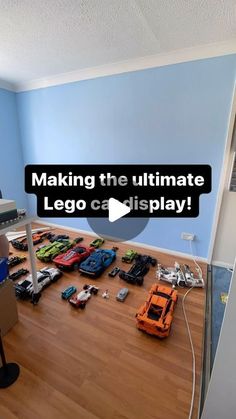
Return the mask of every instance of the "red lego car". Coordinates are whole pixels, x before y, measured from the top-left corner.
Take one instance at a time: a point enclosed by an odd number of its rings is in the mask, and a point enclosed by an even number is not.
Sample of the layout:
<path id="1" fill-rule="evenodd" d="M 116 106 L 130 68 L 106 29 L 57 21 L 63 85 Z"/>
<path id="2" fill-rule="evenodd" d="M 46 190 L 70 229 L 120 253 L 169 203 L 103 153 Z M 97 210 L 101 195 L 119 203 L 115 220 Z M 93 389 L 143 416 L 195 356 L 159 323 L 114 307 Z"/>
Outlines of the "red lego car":
<path id="1" fill-rule="evenodd" d="M 81 262 L 85 260 L 95 250 L 94 247 L 86 247 L 79 245 L 77 245 L 70 249 L 65 253 L 59 255 L 54 258 L 53 261 L 59 269 L 63 270 L 67 270 L 69 271 L 78 269 Z"/>

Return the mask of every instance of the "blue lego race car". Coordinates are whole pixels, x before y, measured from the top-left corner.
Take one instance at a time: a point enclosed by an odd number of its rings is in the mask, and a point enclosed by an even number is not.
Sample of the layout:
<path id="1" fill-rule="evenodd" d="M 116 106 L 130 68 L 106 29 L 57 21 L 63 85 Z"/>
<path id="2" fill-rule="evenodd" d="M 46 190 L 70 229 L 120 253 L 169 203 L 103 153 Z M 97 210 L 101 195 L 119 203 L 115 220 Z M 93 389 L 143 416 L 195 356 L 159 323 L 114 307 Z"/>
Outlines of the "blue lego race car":
<path id="1" fill-rule="evenodd" d="M 80 266 L 79 271 L 82 273 L 92 277 L 95 278 L 99 277 L 112 263 L 116 258 L 116 252 L 117 248 L 113 248 L 111 249 L 100 249 L 95 251 L 84 261 L 80 264 Z"/>

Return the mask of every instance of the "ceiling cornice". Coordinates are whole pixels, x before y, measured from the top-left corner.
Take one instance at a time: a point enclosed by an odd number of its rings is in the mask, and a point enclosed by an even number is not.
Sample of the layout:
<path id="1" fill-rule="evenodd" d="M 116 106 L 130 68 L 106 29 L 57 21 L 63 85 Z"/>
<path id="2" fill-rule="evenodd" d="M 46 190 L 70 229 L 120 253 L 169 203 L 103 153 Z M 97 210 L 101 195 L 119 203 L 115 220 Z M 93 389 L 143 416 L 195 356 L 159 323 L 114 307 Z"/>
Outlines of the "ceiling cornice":
<path id="1" fill-rule="evenodd" d="M 17 92 L 21 92 L 33 90 L 55 86 L 74 82 L 108 76 L 147 69 L 186 62 L 216 57 L 233 54 L 236 54 L 236 38 L 225 42 L 208 44 L 195 47 L 172 51 L 167 53 L 152 55 L 104 65 L 78 70 L 38 79 L 16 84 L 11 84 L 7 82 L 0 82 L 0 87 Z"/>
<path id="2" fill-rule="evenodd" d="M 16 88 L 18 88 L 13 84 L 8 82 L 0 79 L 0 89 L 8 90 L 9 91 L 16 92 Z"/>

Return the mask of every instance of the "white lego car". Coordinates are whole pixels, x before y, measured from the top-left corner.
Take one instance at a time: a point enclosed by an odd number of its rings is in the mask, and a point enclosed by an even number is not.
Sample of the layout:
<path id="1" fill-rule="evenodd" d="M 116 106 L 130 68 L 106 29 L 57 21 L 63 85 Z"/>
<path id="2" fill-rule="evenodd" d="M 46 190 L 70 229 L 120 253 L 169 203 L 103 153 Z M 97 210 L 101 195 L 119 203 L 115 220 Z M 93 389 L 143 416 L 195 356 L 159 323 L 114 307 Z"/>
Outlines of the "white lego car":
<path id="1" fill-rule="evenodd" d="M 94 285 L 84 285 L 83 290 L 77 294 L 72 296 L 69 300 L 70 304 L 75 307 L 78 308 L 84 309 L 88 300 L 91 298 L 92 294 L 96 295 L 98 292 L 99 288 Z"/>
<path id="2" fill-rule="evenodd" d="M 160 280 L 162 280 L 171 284 L 173 289 L 177 286 L 182 287 L 190 287 L 188 288 L 195 287 L 204 288 L 204 281 L 200 272 L 198 270 L 198 278 L 194 278 L 194 274 L 193 273 L 188 265 L 183 265 L 183 269 L 182 270 L 179 264 L 180 263 L 175 262 L 175 266 L 171 267 L 165 268 L 159 264 L 158 263 L 158 268 L 156 272 L 156 277 Z"/>
<path id="3" fill-rule="evenodd" d="M 46 267 L 37 272 L 38 287 L 38 291 L 39 293 L 45 288 L 52 283 L 57 281 L 62 275 L 62 272 L 58 269 L 52 268 L 48 268 Z M 21 299 L 27 299 L 33 296 L 34 292 L 33 288 L 32 275 L 30 274 L 27 278 L 18 282 L 15 286 L 15 292 L 17 297 Z"/>

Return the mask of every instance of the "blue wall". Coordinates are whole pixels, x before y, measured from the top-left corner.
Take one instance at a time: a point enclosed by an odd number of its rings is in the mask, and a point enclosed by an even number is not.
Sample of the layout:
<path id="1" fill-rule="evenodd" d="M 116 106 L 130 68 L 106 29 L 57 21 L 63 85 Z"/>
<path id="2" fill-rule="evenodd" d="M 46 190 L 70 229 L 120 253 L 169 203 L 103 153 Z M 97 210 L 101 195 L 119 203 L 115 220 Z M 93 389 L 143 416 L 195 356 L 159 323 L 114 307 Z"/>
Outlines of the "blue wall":
<path id="1" fill-rule="evenodd" d="M 24 182 L 23 159 L 19 135 L 19 130 L 16 105 L 16 94 L 0 88 L 0 188 L 2 191 L 3 197 L 7 199 L 12 199 L 16 200 L 18 208 L 25 208 L 27 203 L 27 198 L 24 192 Z"/>
<path id="2" fill-rule="evenodd" d="M 200 216 L 196 219 L 152 219 L 143 233 L 134 240 L 165 248 L 185 252 L 189 252 L 188 243 L 180 239 L 181 231 L 194 232 L 197 236 L 195 252 L 200 256 L 207 256 L 225 143 L 227 127 L 236 69 L 236 55 L 169 66 L 74 83 L 17 94 L 17 101 L 25 163 L 183 163 L 209 163 L 213 169 L 213 190 L 211 194 L 202 196 L 200 203 Z M 86 219 L 57 219 L 61 224 L 89 230 Z M 30 207 L 33 212 L 35 199 L 30 197 Z"/>

